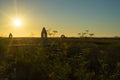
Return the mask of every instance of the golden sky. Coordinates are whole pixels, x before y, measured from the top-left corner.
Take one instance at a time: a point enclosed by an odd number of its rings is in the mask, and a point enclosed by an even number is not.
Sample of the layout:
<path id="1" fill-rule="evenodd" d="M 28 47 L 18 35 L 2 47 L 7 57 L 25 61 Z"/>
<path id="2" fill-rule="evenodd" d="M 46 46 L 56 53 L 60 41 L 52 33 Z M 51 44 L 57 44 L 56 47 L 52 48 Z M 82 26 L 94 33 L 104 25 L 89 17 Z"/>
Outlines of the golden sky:
<path id="1" fill-rule="evenodd" d="M 36 37 L 40 37 L 40 34 L 43 27 L 46 27 L 47 31 L 48 29 L 50 33 L 53 33 L 53 30 L 57 30 L 59 32 L 55 35 L 57 36 L 61 36 L 59 35 L 64 34 L 67 36 L 78 36 L 78 33 L 83 33 L 87 30 L 89 30 L 89 33 L 94 33 L 96 37 L 110 37 L 119 36 L 120 34 L 120 22 L 119 24 L 120 18 L 120 0 L 0 0 L 0 36 L 2 36 L 7 37 L 10 32 L 12 33 L 14 37 L 32 37 L 30 36 Z M 21 19 L 21 23 L 22 23 L 19 27 L 14 24 L 12 20 L 16 18 L 17 18 Z"/>

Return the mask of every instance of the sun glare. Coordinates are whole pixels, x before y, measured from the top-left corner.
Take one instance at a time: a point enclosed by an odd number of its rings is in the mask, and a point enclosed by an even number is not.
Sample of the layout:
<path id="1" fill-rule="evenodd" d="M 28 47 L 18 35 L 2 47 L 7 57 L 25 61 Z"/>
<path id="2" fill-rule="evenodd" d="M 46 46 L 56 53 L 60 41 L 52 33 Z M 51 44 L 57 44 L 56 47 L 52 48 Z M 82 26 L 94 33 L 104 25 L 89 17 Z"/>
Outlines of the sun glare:
<path id="1" fill-rule="evenodd" d="M 13 24 L 17 27 L 20 27 L 22 23 L 21 19 L 17 18 L 13 20 Z"/>

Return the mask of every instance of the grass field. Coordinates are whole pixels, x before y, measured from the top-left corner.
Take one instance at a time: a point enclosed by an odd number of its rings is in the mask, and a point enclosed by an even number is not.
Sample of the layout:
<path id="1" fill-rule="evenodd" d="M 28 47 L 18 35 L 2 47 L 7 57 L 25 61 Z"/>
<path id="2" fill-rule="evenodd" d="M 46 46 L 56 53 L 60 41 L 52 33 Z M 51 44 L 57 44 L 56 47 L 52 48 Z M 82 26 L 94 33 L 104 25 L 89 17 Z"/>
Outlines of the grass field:
<path id="1" fill-rule="evenodd" d="M 37 38 L 15 38 L 11 39 L 5 38 L 0 38 L 0 80 L 119 80 L 120 78 L 120 38 L 62 38 L 49 38 L 45 39 Z"/>

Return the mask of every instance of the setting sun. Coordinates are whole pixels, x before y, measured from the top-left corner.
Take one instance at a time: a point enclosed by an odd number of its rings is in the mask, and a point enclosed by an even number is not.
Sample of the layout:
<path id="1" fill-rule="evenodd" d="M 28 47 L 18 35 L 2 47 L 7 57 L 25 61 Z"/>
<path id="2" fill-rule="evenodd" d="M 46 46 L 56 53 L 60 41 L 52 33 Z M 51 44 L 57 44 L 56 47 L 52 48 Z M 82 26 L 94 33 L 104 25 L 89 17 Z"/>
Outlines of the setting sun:
<path id="1" fill-rule="evenodd" d="M 13 20 L 13 24 L 17 27 L 20 27 L 22 23 L 21 19 L 17 18 Z"/>

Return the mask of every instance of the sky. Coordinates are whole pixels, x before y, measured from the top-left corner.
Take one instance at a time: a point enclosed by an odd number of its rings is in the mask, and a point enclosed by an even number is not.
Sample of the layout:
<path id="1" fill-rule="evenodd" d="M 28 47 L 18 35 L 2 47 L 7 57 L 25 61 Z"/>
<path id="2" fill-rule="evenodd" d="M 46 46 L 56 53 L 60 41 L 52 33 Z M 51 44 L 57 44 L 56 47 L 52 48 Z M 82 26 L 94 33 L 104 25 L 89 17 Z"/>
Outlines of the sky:
<path id="1" fill-rule="evenodd" d="M 59 36 L 62 34 L 69 37 L 75 37 L 79 36 L 78 33 L 84 33 L 87 29 L 89 32 L 88 31 L 89 34 L 93 33 L 95 37 L 111 37 L 120 36 L 120 0 L 0 0 L 0 36 L 8 37 L 9 33 L 12 33 L 14 37 L 40 37 L 41 31 L 44 26 L 50 33 L 52 33 L 54 29 L 55 30 L 59 32 L 55 35 L 57 36 Z M 16 27 L 12 22 L 12 19 L 18 17 L 22 20 L 22 24 L 20 27 Z"/>

